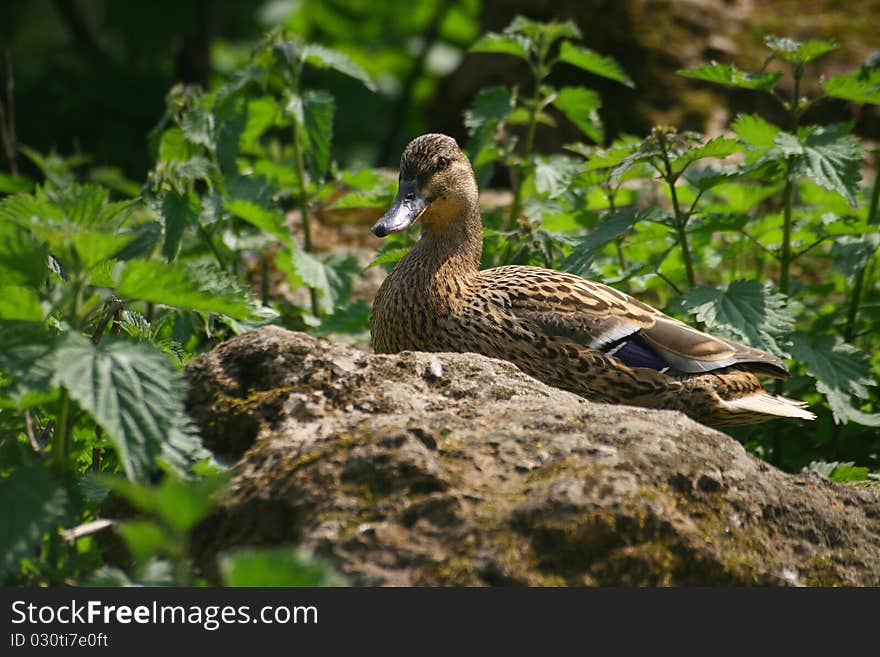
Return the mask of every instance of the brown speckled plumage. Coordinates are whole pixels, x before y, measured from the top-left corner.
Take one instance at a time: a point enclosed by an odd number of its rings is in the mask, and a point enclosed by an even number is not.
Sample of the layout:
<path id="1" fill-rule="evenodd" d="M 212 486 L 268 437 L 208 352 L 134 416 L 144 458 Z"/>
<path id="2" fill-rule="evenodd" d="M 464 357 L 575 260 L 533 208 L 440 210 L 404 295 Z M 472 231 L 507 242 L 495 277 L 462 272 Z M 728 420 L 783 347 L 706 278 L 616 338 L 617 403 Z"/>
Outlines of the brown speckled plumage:
<path id="1" fill-rule="evenodd" d="M 372 344 L 376 352 L 392 353 L 406 350 L 472 352 L 507 360 L 537 379 L 592 400 L 679 410 L 702 422 L 718 426 L 759 422 L 778 416 L 812 418 L 803 403 L 770 394 L 761 385 L 758 374 L 781 378 L 788 376 L 781 361 L 774 355 L 698 331 L 615 289 L 566 273 L 536 267 L 508 266 L 479 271 L 482 237 L 477 186 L 470 163 L 451 137 L 433 134 L 420 136 L 408 145 L 401 158 L 401 189 L 394 206 L 373 228 L 377 236 L 400 230 L 419 218 L 423 225 L 423 236 L 387 277 L 376 296 L 371 317 Z M 616 355 L 630 341 L 666 367 L 630 366 Z"/>

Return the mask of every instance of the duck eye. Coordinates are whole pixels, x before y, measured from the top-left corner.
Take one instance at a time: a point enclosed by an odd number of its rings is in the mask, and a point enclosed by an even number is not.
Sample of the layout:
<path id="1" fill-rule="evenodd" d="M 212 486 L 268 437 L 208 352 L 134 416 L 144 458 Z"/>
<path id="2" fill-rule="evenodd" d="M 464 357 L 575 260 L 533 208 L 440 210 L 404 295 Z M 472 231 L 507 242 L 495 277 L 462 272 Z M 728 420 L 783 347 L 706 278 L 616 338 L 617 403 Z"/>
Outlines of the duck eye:
<path id="1" fill-rule="evenodd" d="M 439 156 L 436 163 L 438 170 L 446 169 L 449 165 L 450 161 L 447 157 Z"/>

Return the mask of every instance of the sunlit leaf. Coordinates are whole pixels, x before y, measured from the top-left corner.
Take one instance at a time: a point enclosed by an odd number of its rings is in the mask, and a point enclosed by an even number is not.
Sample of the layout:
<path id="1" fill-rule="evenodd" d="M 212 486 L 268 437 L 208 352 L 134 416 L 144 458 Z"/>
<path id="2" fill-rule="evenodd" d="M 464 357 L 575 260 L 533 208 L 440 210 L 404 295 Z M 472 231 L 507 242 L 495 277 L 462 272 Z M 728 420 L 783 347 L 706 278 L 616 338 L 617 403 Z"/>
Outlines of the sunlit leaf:
<path id="1" fill-rule="evenodd" d="M 812 126 L 799 130 L 797 136 L 787 132 L 780 132 L 773 141 L 785 156 L 801 156 L 805 165 L 806 173 L 825 189 L 833 190 L 845 196 L 854 208 L 857 204 L 856 194 L 858 190 L 857 185 L 860 179 L 861 149 L 861 142 L 849 132 L 850 128 L 849 124 L 834 124 L 827 126 Z"/>
<path id="2" fill-rule="evenodd" d="M 702 66 L 676 71 L 680 75 L 689 78 L 735 87 L 763 91 L 771 91 L 782 76 L 782 72 L 774 72 L 750 73 L 738 69 L 733 65 L 726 65 L 715 62 L 711 62 Z"/>
<path id="3" fill-rule="evenodd" d="M 763 42 L 778 56 L 791 63 L 798 64 L 806 63 L 840 47 L 835 41 L 809 40 L 801 42 L 788 38 L 781 38 L 774 35 L 766 35 Z"/>
<path id="4" fill-rule="evenodd" d="M 827 334 L 809 335 L 799 332 L 794 334 L 791 352 L 793 357 L 807 366 L 807 372 L 817 380 L 816 389 L 826 397 L 838 422 L 852 421 L 869 426 L 880 426 L 880 413 L 866 413 L 854 407 L 851 398 L 866 399 L 870 396 L 869 387 L 875 386 L 869 356 L 865 353 L 836 336 Z"/>
<path id="5" fill-rule="evenodd" d="M 582 87 L 562 87 L 552 103 L 558 109 L 588 137 L 599 145 L 604 142 L 604 129 L 597 110 L 601 107 L 601 100 L 596 92 Z"/>
<path id="6" fill-rule="evenodd" d="M 574 44 L 568 41 L 563 41 L 560 48 L 559 60 L 565 62 L 599 76 L 617 81 L 631 88 L 635 86 L 633 82 L 613 58 L 601 55 L 589 49 Z"/>
<path id="7" fill-rule="evenodd" d="M 199 451 L 199 441 L 184 411 L 185 384 L 181 372 L 173 366 L 166 354 L 151 347 L 121 339 L 105 338 L 96 346 L 75 332 L 62 335 L 53 354 L 54 368 L 54 382 L 67 390 L 74 401 L 91 414 L 111 438 L 127 477 L 133 480 L 144 480 L 155 468 L 171 433 L 186 439 L 194 455 Z"/>
<path id="8" fill-rule="evenodd" d="M 769 284 L 762 284 L 754 280 L 735 280 L 724 289 L 702 285 L 693 288 L 685 293 L 681 299 L 682 305 L 711 331 L 716 331 L 754 347 L 771 351 L 781 356 L 787 355 L 783 339 L 789 335 L 793 327 L 794 319 L 793 313 L 788 309 L 785 296 L 774 291 Z"/>

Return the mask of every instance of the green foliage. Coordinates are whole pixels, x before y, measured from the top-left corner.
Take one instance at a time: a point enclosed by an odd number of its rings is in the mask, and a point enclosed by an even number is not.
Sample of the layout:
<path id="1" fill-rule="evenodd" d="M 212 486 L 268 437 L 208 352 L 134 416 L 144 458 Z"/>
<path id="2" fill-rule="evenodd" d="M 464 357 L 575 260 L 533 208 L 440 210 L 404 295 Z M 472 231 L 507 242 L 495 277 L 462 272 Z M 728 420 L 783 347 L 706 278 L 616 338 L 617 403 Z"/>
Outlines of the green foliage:
<path id="1" fill-rule="evenodd" d="M 328 567 L 325 562 L 302 550 L 291 548 L 277 548 L 269 550 L 240 549 L 222 554 L 219 558 L 219 565 L 224 584 L 233 587 L 242 587 L 345 586 L 345 580 Z"/>

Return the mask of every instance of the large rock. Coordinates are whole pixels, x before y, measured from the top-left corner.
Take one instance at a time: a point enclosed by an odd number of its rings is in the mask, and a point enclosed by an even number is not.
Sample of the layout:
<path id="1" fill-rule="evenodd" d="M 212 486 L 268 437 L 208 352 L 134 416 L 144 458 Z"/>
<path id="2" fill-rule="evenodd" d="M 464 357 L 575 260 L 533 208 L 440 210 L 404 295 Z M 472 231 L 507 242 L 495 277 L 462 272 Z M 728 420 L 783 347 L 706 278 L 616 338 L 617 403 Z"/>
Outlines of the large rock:
<path id="1" fill-rule="evenodd" d="M 198 537 L 205 558 L 234 545 L 302 544 L 325 556 L 356 585 L 586 584 L 680 584 L 877 585 L 880 581 L 880 496 L 877 491 L 838 485 L 817 474 L 788 475 L 749 455 L 735 440 L 676 413 L 593 403 L 541 384 L 507 363 L 471 354 L 423 354 L 375 355 L 270 326 L 232 339 L 189 366 L 190 408 L 212 450 L 239 462 L 232 495 Z"/>

